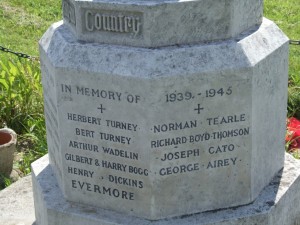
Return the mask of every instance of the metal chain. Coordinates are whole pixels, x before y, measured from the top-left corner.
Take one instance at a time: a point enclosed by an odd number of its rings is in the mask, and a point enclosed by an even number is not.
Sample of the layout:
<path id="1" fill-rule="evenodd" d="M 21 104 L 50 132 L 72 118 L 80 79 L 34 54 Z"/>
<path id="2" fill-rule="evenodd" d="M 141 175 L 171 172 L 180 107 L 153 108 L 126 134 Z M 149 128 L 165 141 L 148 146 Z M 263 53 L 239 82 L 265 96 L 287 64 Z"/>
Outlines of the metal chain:
<path id="1" fill-rule="evenodd" d="M 289 43 L 293 45 L 300 45 L 300 40 L 290 40 Z"/>
<path id="2" fill-rule="evenodd" d="M 19 57 L 28 59 L 37 60 L 38 60 L 38 57 L 31 56 L 27 54 L 19 52 L 16 52 L 2 46 L 0 46 L 0 51 L 1 51 L 13 54 L 18 56 Z"/>

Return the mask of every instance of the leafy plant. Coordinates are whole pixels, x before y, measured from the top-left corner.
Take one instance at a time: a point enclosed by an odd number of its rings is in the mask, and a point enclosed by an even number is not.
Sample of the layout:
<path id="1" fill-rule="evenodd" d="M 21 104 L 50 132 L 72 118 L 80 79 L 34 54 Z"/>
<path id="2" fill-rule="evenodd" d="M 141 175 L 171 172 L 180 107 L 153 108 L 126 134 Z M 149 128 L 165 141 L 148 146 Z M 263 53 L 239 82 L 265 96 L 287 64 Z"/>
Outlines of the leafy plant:
<path id="1" fill-rule="evenodd" d="M 30 168 L 31 163 L 38 159 L 44 155 L 47 154 L 47 146 L 46 137 L 45 122 L 43 117 L 39 121 L 35 121 L 35 122 L 30 128 L 29 132 L 19 137 L 18 147 L 19 151 L 23 153 L 23 155 L 19 161 L 17 162 L 17 166 L 20 171 L 25 175 L 29 174 L 31 171 L 31 166 Z"/>
<path id="2" fill-rule="evenodd" d="M 30 164 L 35 160 L 47 153 L 45 123 L 43 108 L 43 100 L 39 62 L 25 59 L 13 58 L 8 58 L 0 57 L 0 100 L 1 104 L 0 113 L 0 127 L 7 126 L 15 131 L 18 135 L 18 144 L 17 146 L 18 152 L 23 155 L 17 164 L 20 171 L 24 174 L 30 173 Z"/>
<path id="3" fill-rule="evenodd" d="M 41 118 L 43 118 L 43 107 L 42 94 L 39 65 L 35 62 L 28 60 L 24 60 L 18 59 L 14 60 L 5 58 L 1 58 L 0 61 L 0 99 L 1 103 L 0 116 L 0 122 L 3 126 L 4 124 L 13 129 L 19 134 L 27 132 L 32 122 Z"/>
<path id="4" fill-rule="evenodd" d="M 0 173 L 0 190 L 1 190 L 10 185 L 12 182 L 9 178 Z"/>
<path id="5" fill-rule="evenodd" d="M 288 102 L 288 116 L 290 117 L 294 116 L 298 118 L 300 118 L 300 85 L 298 86 L 293 86 L 288 88 L 288 97 L 289 95 Z"/>

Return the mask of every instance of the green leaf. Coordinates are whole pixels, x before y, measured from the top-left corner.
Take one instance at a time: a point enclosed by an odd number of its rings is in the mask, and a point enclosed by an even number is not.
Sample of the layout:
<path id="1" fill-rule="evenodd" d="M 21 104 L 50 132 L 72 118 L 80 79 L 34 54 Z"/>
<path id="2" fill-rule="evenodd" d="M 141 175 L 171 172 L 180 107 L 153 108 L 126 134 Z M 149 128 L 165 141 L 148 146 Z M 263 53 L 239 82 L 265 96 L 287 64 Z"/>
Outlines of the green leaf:
<path id="1" fill-rule="evenodd" d="M 6 92 L 9 87 L 9 85 L 8 85 L 6 80 L 4 78 L 0 78 L 0 83 L 4 88 L 6 90 Z"/>

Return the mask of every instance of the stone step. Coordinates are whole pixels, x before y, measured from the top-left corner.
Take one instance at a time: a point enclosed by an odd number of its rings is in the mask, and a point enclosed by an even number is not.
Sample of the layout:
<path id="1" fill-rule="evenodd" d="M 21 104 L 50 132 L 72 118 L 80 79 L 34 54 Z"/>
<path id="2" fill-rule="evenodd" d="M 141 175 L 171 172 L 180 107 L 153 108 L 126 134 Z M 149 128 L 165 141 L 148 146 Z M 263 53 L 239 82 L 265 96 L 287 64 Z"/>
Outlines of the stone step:
<path id="1" fill-rule="evenodd" d="M 35 220 L 34 205 L 33 196 L 31 175 L 29 175 L 23 178 L 22 178 L 5 189 L 0 192 L 0 225 L 35 225 Z"/>

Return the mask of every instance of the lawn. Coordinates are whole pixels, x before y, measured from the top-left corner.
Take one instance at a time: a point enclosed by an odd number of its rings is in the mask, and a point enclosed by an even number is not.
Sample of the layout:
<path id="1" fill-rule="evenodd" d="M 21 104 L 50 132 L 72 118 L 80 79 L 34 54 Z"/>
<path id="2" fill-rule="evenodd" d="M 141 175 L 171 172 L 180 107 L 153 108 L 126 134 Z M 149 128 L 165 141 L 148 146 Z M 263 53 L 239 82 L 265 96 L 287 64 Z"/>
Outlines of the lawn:
<path id="1" fill-rule="evenodd" d="M 23 52 L 31 55 L 38 56 L 38 41 L 50 25 L 54 22 L 61 20 L 61 0 L 46 0 L 48 1 L 40 0 L 0 0 L 0 45 L 13 49 L 13 50 Z"/>
<path id="2" fill-rule="evenodd" d="M 0 127 L 6 125 L 15 130 L 19 135 L 18 153 L 16 159 L 14 167 L 18 172 L 22 176 L 30 173 L 30 163 L 39 157 L 47 153 L 47 147 L 45 137 L 45 130 L 43 110 L 42 90 L 40 80 L 39 60 L 35 60 L 21 59 L 11 54 L 0 52 L 0 100 L 1 104 L 0 113 Z M 38 56 L 38 41 L 49 26 L 54 22 L 61 20 L 61 0 L 0 0 L 0 46 L 4 46 L 18 52 L 22 52 L 34 56 Z M 264 12 L 266 17 L 276 22 L 290 39 L 300 40 L 300 7 L 299 0 L 265 0 L 265 7 Z M 289 91 L 288 110 L 288 115 L 300 118 L 300 45 L 290 45 Z M 4 186 L 10 182 L 5 180 Z"/>
<path id="3" fill-rule="evenodd" d="M 299 0 L 265 0 L 264 16 L 274 21 L 284 32 L 290 39 L 295 40 L 300 40 L 300 4 Z M 300 118 L 300 45 L 290 45 L 289 73 L 289 104 L 288 108 L 290 116 L 294 115 Z"/>

